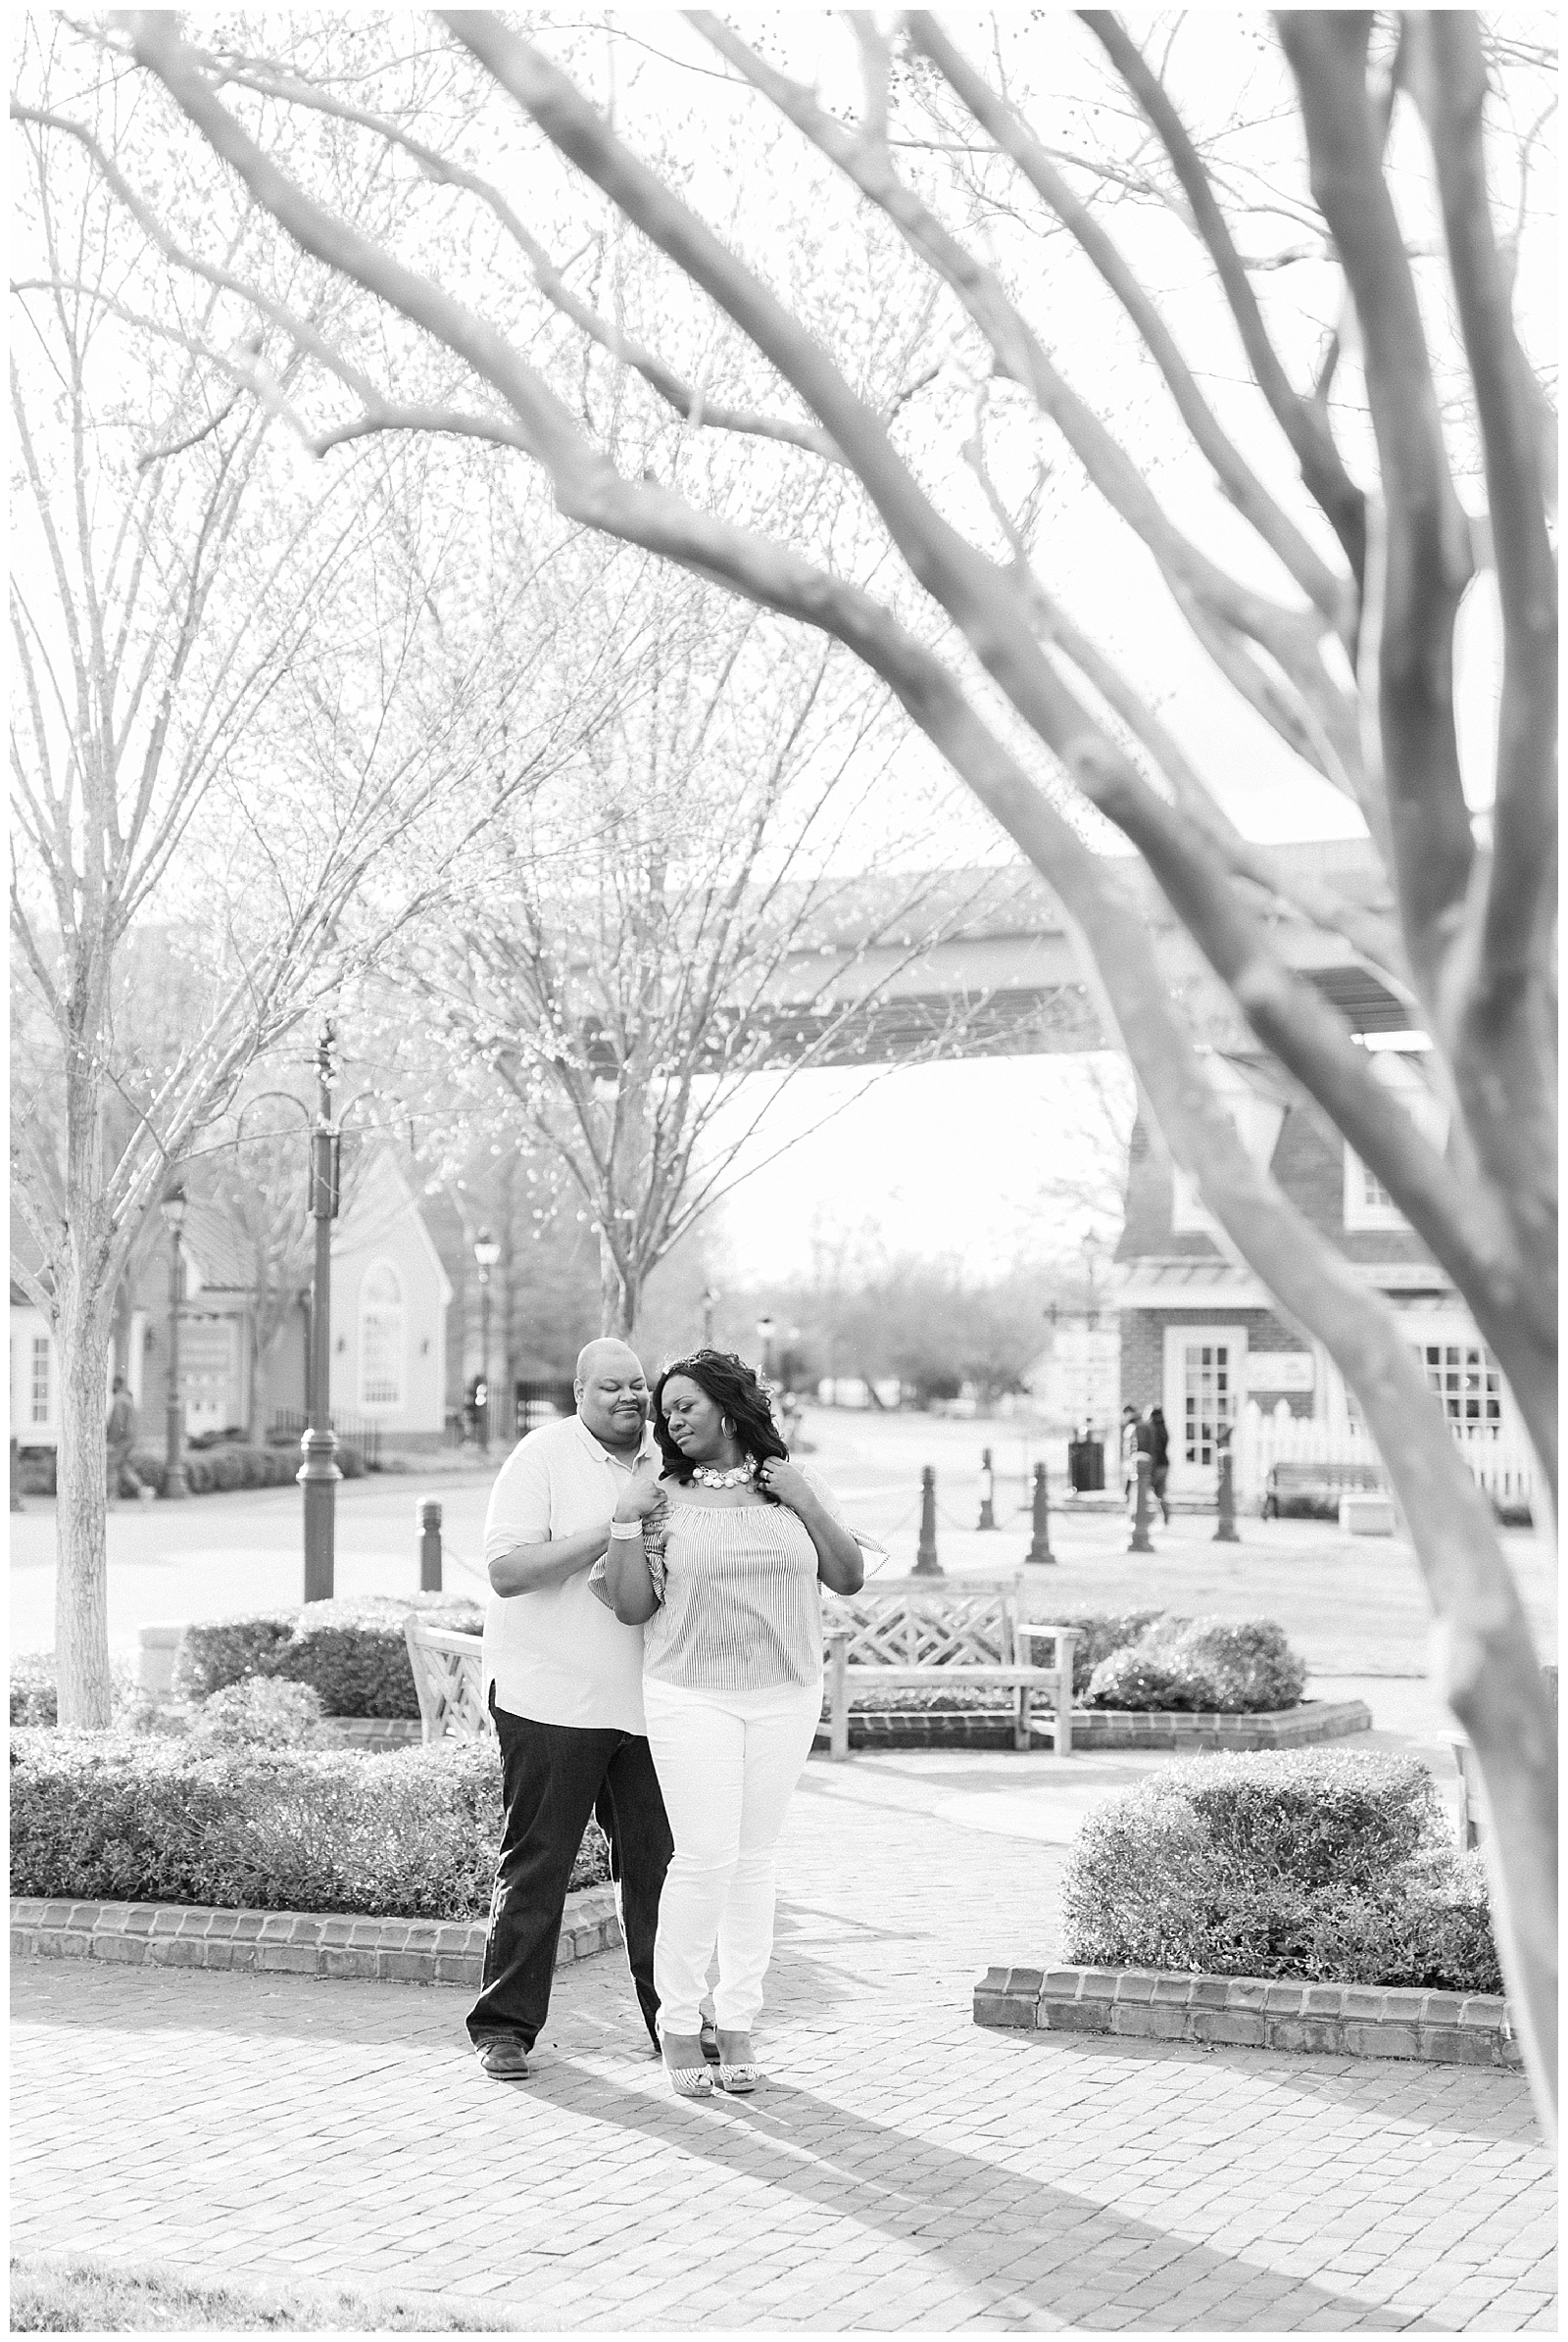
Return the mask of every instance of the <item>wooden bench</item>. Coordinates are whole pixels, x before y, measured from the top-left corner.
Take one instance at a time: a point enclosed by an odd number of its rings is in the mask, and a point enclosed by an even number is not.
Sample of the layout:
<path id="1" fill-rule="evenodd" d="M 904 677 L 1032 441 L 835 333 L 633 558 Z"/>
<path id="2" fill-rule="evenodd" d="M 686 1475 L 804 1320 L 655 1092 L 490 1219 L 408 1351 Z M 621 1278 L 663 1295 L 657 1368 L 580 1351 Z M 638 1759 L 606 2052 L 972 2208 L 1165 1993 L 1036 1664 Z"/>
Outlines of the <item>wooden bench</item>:
<path id="1" fill-rule="evenodd" d="M 1054 1753 L 1065 1756 L 1071 1751 L 1073 1653 L 1078 1630 L 1027 1621 L 1021 1615 L 1022 1574 L 1003 1579 L 871 1581 L 853 1596 L 823 1595 L 832 1759 L 843 1760 L 849 1753 L 848 1728 L 851 1688 L 934 1687 L 947 1683 L 956 1689 L 993 1688 L 1012 1693 L 1014 1743 L 1020 1750 L 1032 1746 L 1033 1701 L 1038 1694 L 1049 1702 Z M 1035 1664 L 1029 1655 L 1035 1642 L 1052 1645 L 1051 1665 Z"/>
<path id="2" fill-rule="evenodd" d="M 418 1612 L 410 1612 L 405 1618 L 405 1634 L 421 1718 L 421 1739 L 427 1744 L 449 1737 L 468 1738 L 495 1732 L 483 1697 L 482 1636 L 427 1624 Z"/>
<path id="3" fill-rule="evenodd" d="M 1388 1482 L 1379 1464 L 1363 1461 L 1337 1462 L 1321 1460 L 1275 1463 L 1267 1474 L 1262 1509 L 1263 1518 L 1283 1518 L 1281 1499 L 1318 1498 L 1325 1502 L 1335 1501 L 1346 1492 L 1387 1492 Z"/>

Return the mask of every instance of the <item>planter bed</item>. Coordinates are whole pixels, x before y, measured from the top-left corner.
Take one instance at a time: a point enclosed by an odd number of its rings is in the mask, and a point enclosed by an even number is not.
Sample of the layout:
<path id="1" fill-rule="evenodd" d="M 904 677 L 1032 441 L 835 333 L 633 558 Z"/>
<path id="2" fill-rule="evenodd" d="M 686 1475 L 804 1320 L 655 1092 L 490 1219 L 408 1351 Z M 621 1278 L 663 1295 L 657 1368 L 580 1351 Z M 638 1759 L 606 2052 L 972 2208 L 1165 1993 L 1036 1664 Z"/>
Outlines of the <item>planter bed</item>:
<path id="1" fill-rule="evenodd" d="M 1071 1967 L 1050 1970 L 993 1967 L 974 1990 L 974 2022 L 987 2026 L 1260 2047 L 1285 2051 L 1516 2068 L 1524 2063 L 1504 1998 L 1413 1988 L 1209 1976 L 1133 1969 Z"/>
<path id="2" fill-rule="evenodd" d="M 1364 1701 L 1311 1702 L 1278 1712 L 1225 1715 L 1170 1711 L 1074 1709 L 1072 1721 L 1073 1750 L 1109 1749 L 1251 1750 L 1300 1747 L 1372 1729 L 1370 1712 Z M 923 1749 L 936 1747 L 1013 1748 L 1012 1712 L 965 1706 L 947 1709 L 850 1709 L 849 1735 L 851 1748 Z M 819 1728 L 815 1746 L 829 1745 L 826 1721 Z"/>
<path id="3" fill-rule="evenodd" d="M 303 1975 L 336 1978 L 452 1984 L 478 1989 L 487 1923 L 374 1918 L 159 1904 L 11 1898 L 12 1956 L 110 1960 L 157 1966 Z M 557 1954 L 557 1967 L 617 1947 L 622 1941 L 613 1887 L 596 1884 L 570 1893 Z"/>

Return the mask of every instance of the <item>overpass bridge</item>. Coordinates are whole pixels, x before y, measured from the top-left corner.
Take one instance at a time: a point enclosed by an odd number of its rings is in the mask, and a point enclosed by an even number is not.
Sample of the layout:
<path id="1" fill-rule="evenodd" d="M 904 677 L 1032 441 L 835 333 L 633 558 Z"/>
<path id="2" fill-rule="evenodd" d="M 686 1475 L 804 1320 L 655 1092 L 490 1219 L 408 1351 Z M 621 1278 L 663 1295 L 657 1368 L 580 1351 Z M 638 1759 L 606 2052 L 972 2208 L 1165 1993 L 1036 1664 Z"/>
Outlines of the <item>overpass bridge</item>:
<path id="1" fill-rule="evenodd" d="M 772 1039 L 768 1061 L 783 1065 L 813 1049 L 822 1064 L 868 1065 L 935 1054 L 969 1057 L 1091 1050 L 1110 1046 L 1053 892 L 1029 866 L 1013 862 L 996 869 L 967 868 L 931 876 L 872 874 L 845 883 L 827 911 L 811 914 L 769 987 L 752 1026 L 765 1016 Z M 1412 1010 L 1347 943 L 1294 912 L 1277 908 L 1268 919 L 1277 951 L 1364 1035 L 1409 1029 Z M 1141 860 L 1129 855 L 1116 861 L 1154 939 L 1162 967 L 1200 1041 L 1222 1050 L 1255 1049 L 1255 1039 Z M 1369 843 L 1358 839 L 1289 845 L 1273 851 L 1364 909 L 1394 914 L 1387 879 Z"/>

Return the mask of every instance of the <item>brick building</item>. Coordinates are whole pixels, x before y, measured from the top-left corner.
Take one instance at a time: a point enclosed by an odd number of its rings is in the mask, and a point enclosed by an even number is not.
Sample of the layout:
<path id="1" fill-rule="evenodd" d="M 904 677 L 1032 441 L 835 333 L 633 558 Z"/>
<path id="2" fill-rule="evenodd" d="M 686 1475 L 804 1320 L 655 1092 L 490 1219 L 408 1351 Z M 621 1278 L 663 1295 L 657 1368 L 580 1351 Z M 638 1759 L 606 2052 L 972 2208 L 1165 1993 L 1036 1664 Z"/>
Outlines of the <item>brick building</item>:
<path id="1" fill-rule="evenodd" d="M 1192 1177 L 1173 1164 L 1156 1131 L 1141 1115 L 1132 1135 L 1124 1226 L 1113 1274 L 1120 1328 L 1122 1398 L 1141 1410 L 1161 1403 L 1171 1438 L 1172 1487 L 1195 1493 L 1212 1489 L 1218 1450 L 1252 1400 L 1265 1417 L 1308 1418 L 1329 1445 L 1362 1437 L 1356 1404 L 1326 1350 L 1279 1313 L 1259 1280 L 1240 1261 L 1200 1204 Z M 1268 1166 L 1291 1201 L 1394 1303 L 1459 1438 L 1519 1445 L 1524 1438 L 1497 1368 L 1451 1283 L 1315 1101 L 1271 1061 L 1237 1055 L 1216 1059 L 1216 1071 L 1247 1148 L 1260 1166 Z M 1427 1083 L 1419 1056 L 1387 1049 L 1372 1054 L 1374 1070 L 1439 1146 L 1446 1135 L 1446 1110 Z"/>

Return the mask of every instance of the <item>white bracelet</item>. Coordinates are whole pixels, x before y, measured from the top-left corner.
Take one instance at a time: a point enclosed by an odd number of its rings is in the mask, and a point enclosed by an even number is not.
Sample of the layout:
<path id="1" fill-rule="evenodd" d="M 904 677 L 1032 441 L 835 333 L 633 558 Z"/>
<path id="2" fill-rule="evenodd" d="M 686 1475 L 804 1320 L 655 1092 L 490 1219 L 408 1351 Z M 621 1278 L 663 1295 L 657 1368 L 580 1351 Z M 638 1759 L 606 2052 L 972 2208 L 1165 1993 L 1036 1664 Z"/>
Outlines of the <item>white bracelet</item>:
<path id="1" fill-rule="evenodd" d="M 612 1519 L 610 1528 L 610 1537 L 616 1540 L 640 1539 L 643 1534 L 644 1525 L 641 1520 L 625 1523 Z"/>

